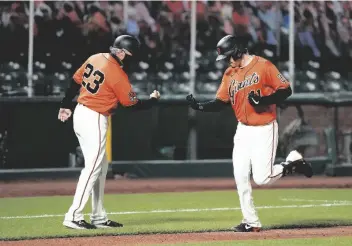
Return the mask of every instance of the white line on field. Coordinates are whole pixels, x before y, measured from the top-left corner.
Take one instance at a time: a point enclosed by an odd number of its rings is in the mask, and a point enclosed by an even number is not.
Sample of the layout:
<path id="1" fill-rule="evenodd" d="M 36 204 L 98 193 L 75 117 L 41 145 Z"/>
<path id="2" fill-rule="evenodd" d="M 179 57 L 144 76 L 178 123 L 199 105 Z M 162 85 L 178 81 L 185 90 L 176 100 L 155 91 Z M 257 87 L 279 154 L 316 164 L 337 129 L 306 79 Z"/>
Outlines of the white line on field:
<path id="1" fill-rule="evenodd" d="M 170 213 L 189 212 L 193 212 L 216 211 L 221 211 L 240 210 L 240 207 L 236 207 L 232 208 L 215 208 L 193 209 L 183 209 L 161 210 L 139 211 L 112 212 L 106 214 L 115 215 L 138 214 L 142 214 L 165 213 Z M 352 206 L 352 203 L 325 203 L 323 204 L 308 204 L 294 205 L 272 206 L 259 206 L 255 208 L 260 209 L 272 209 L 293 208 L 304 208 L 321 207 L 325 207 L 348 206 Z M 36 215 L 14 216 L 6 216 L 0 217 L 0 219 L 6 220 L 7 219 L 26 219 L 41 218 L 58 217 L 62 217 L 65 215 L 61 214 L 56 214 L 52 215 L 46 214 L 42 214 L 44 215 Z"/>
<path id="2" fill-rule="evenodd" d="M 311 202 L 317 202 L 334 203 L 352 203 L 352 201 L 340 200 L 320 200 L 304 199 L 288 198 L 283 198 L 279 200 L 286 201 L 294 201 Z"/>

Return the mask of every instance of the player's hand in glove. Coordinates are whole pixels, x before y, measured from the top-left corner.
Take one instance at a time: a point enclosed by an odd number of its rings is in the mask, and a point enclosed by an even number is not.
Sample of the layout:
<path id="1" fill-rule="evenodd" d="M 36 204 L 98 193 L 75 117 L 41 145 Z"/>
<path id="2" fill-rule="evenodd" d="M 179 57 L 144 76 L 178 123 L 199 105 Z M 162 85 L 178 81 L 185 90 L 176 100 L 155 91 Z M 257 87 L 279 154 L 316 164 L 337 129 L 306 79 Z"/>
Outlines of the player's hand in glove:
<path id="1" fill-rule="evenodd" d="M 72 111 L 70 109 L 64 108 L 60 108 L 58 115 L 58 119 L 63 122 L 67 121 L 70 117 L 72 115 Z"/>
<path id="2" fill-rule="evenodd" d="M 196 100 L 193 96 L 194 95 L 191 94 L 187 95 L 186 99 L 190 107 L 195 110 L 202 110 L 203 108 Z"/>
<path id="3" fill-rule="evenodd" d="M 261 105 L 261 98 L 262 98 L 260 94 L 260 90 L 256 91 L 258 92 L 252 91 L 248 94 L 248 98 L 249 102 L 253 107 Z"/>

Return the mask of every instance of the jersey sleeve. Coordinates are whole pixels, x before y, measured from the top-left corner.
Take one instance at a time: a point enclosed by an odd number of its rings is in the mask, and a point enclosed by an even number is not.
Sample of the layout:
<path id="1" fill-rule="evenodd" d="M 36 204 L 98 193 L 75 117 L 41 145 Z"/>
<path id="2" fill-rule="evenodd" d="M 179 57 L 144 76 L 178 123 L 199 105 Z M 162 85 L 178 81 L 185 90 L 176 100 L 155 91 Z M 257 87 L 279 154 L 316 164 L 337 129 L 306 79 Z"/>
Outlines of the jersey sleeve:
<path id="1" fill-rule="evenodd" d="M 87 59 L 81 66 L 81 67 L 77 69 L 77 70 L 74 74 L 72 78 L 73 78 L 73 79 L 77 84 L 81 84 L 83 79 L 83 76 L 85 72 L 89 73 L 90 72 L 91 74 L 91 71 L 85 71 L 89 69 L 90 68 L 86 68 L 87 65 L 89 61 L 89 59 Z"/>
<path id="2" fill-rule="evenodd" d="M 216 99 L 218 99 L 226 103 L 230 101 L 230 97 L 228 87 L 228 83 L 227 83 L 225 78 L 226 74 L 226 71 L 225 74 L 222 79 L 222 81 L 219 88 L 218 89 L 216 95 Z"/>
<path id="3" fill-rule="evenodd" d="M 126 107 L 134 105 L 138 102 L 138 99 L 136 94 L 133 90 L 128 78 L 127 75 L 123 75 L 125 76 L 120 76 L 120 80 L 114 83 L 112 87 L 114 92 L 114 93 L 118 99 L 119 103 Z"/>
<path id="4" fill-rule="evenodd" d="M 266 76 L 267 78 L 265 82 L 267 86 L 271 87 L 274 91 L 278 91 L 276 90 L 281 89 L 288 88 L 290 85 L 289 81 L 282 75 L 276 67 L 275 65 L 270 62 L 268 62 L 267 65 Z"/>

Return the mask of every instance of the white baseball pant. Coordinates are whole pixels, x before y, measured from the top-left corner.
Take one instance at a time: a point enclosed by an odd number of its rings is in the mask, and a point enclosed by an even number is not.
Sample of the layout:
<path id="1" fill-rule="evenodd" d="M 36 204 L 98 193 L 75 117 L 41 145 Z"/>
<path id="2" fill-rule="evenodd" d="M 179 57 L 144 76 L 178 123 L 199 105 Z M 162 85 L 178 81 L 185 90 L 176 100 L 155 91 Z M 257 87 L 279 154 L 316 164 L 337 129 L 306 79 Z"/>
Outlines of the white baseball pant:
<path id="1" fill-rule="evenodd" d="M 81 147 L 85 161 L 85 166 L 81 172 L 72 204 L 65 216 L 65 221 L 77 221 L 85 219 L 82 212 L 89 198 L 90 194 L 92 194 L 92 205 L 91 224 L 97 224 L 107 222 L 107 215 L 103 206 L 103 200 L 106 176 L 108 168 L 108 164 L 105 153 L 106 149 L 106 137 L 108 126 L 108 117 L 94 111 L 80 104 L 78 104 L 75 109 L 73 117 L 74 130 Z"/>
<path id="2" fill-rule="evenodd" d="M 250 126 L 239 123 L 234 138 L 233 161 L 233 169 L 243 217 L 242 223 L 246 223 L 254 227 L 261 227 L 261 224 L 255 209 L 252 196 L 252 189 L 250 181 L 250 175 L 251 169 L 254 182 L 259 185 L 271 184 L 280 178 L 283 172 L 283 165 L 274 165 L 278 140 L 278 125 L 276 121 L 269 124 L 261 126 Z"/>

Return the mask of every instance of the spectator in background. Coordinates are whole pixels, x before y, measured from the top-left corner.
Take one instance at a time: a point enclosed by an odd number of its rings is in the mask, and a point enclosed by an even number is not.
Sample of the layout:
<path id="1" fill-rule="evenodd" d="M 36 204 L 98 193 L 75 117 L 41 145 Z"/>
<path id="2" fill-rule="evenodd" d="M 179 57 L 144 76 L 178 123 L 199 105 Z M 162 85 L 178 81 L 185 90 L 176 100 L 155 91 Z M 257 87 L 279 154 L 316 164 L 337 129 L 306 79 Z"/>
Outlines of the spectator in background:
<path id="1" fill-rule="evenodd" d="M 159 25 L 158 32 L 158 37 L 160 42 L 158 43 L 158 47 L 160 50 L 161 56 L 161 60 L 166 60 L 174 50 L 173 46 L 175 46 L 174 42 L 176 33 L 175 35 L 176 30 L 173 30 L 173 28 L 172 24 L 168 18 L 168 14 L 160 14 L 158 21 Z M 153 64 L 152 66 L 157 66 L 157 64 Z"/>
<path id="2" fill-rule="evenodd" d="M 250 41 L 251 41 L 251 37 L 249 33 L 249 29 L 250 23 L 249 16 L 246 8 L 244 8 L 243 4 L 240 2 L 234 2 L 234 9 L 233 16 L 234 30 L 235 34 L 240 37 L 243 38 L 244 42 L 248 45 L 246 45 L 247 48 Z"/>
<path id="3" fill-rule="evenodd" d="M 246 11 L 250 17 L 249 20 L 248 28 L 248 32 L 251 37 L 251 40 L 256 43 L 257 41 L 258 43 L 258 37 L 256 28 L 260 25 L 260 21 L 258 17 L 256 17 L 254 13 L 252 8 L 247 7 L 246 10 Z"/>
<path id="4" fill-rule="evenodd" d="M 1 18 L 0 21 L 2 27 L 8 27 L 11 21 L 10 19 L 11 17 L 11 10 L 10 12 L 11 6 L 4 5 L 6 6 L 0 7 Z"/>
<path id="5" fill-rule="evenodd" d="M 182 16 L 182 15 L 185 11 L 185 8 L 183 2 L 181 1 L 165 0 L 164 3 L 164 9 L 168 12 L 171 22 L 173 22 L 175 20 L 180 20 Z"/>
<path id="6" fill-rule="evenodd" d="M 47 53 L 51 53 L 52 49 L 52 44 L 56 42 L 57 35 L 56 34 L 56 21 L 53 17 L 53 12 L 51 8 L 45 2 L 40 2 L 37 6 L 34 17 L 35 23 L 35 28 L 34 51 L 34 59 L 41 62 L 45 62 L 45 66 L 52 66 L 53 59 L 46 59 Z"/>
<path id="7" fill-rule="evenodd" d="M 88 39 L 89 54 L 101 52 L 100 51 L 108 48 L 111 42 L 112 37 L 111 36 L 110 27 L 107 20 L 105 13 L 100 9 L 100 4 L 96 2 L 93 4 L 88 5 L 88 14 L 84 17 L 85 21 L 84 26 L 84 34 Z"/>
<path id="8" fill-rule="evenodd" d="M 139 37 L 146 52 L 140 55 L 150 64 L 150 71 L 156 71 L 164 66 L 165 61 L 170 60 L 171 54 L 176 54 L 176 67 L 189 57 L 190 37 L 190 23 L 191 1 L 178 1 L 166 0 L 164 1 L 129 1 L 128 16 L 128 22 L 124 21 L 124 5 L 122 1 L 96 1 L 92 2 L 80 1 L 35 1 L 35 59 L 47 59 L 47 63 L 53 62 L 51 67 L 60 70 L 62 61 L 82 63 L 75 60 L 107 48 L 115 37 L 124 33 L 128 33 Z M 227 34 L 233 34 L 245 38 L 253 47 L 251 51 L 264 56 L 263 51 L 269 49 L 275 53 L 277 44 L 277 32 L 280 31 L 280 58 L 288 60 L 289 2 L 283 2 L 239 1 L 197 1 L 197 38 L 196 49 L 202 53 L 210 53 L 216 45 L 216 40 Z M 345 64 L 350 64 L 352 55 L 352 1 L 342 1 L 302 1 L 295 4 L 296 63 L 301 63 L 313 59 L 325 64 L 321 66 L 321 72 L 336 69 L 330 64 L 334 63 L 338 67 L 343 67 L 345 73 L 351 69 L 340 65 L 341 61 Z M 1 33 L 1 61 L 21 61 L 23 66 L 27 66 L 28 42 L 28 3 L 23 2 L 9 3 L 4 2 L 0 5 L 1 11 L 0 27 Z M 187 69 L 187 65 L 180 65 L 179 71 Z M 47 55 L 47 51 L 51 52 L 51 57 Z M 281 28 L 277 25 L 281 21 Z"/>
<path id="9" fill-rule="evenodd" d="M 341 53 L 345 54 L 347 54 L 350 52 L 345 53 L 347 50 L 348 52 L 348 47 L 352 38 L 351 37 L 351 26 L 349 21 L 348 18 L 344 17 L 340 17 L 339 21 L 337 23 L 337 31 L 339 35 L 339 37 L 342 43 L 342 46 L 344 46 L 344 51 L 346 51 Z"/>
<path id="10" fill-rule="evenodd" d="M 11 6 L 11 12 L 10 21 L 7 27 L 11 34 L 7 37 L 1 36 L 1 38 L 9 38 L 9 44 L 11 44 L 5 48 L 9 52 L 10 59 L 16 61 L 20 62 L 23 66 L 27 66 L 28 56 L 28 34 L 29 30 L 28 29 L 29 25 L 28 18 L 28 8 L 24 2 L 14 3 Z"/>
<path id="11" fill-rule="evenodd" d="M 109 1 L 109 3 L 107 11 L 109 18 L 115 17 L 119 19 L 123 24 L 124 20 L 124 12 L 123 3 L 120 1 Z"/>
<path id="12" fill-rule="evenodd" d="M 259 18 L 255 17 L 253 17 L 251 22 L 252 22 L 255 32 L 253 36 L 252 36 L 255 41 L 256 42 L 260 44 L 265 44 L 266 42 L 266 36 L 265 27 L 263 23 Z"/>
<path id="13" fill-rule="evenodd" d="M 288 6 L 285 2 L 281 2 L 281 6 L 282 20 L 281 26 L 286 30 L 287 30 L 287 34 L 288 33 L 289 27 L 289 18 L 290 20 Z"/>
<path id="14" fill-rule="evenodd" d="M 209 41 L 210 32 L 210 28 L 211 28 L 209 24 L 208 19 L 205 18 L 205 16 L 201 16 L 197 21 L 196 30 L 197 28 L 197 35 L 196 50 L 202 53 L 208 51 L 210 47 L 206 46 Z"/>
<path id="15" fill-rule="evenodd" d="M 75 7 L 74 3 L 70 2 L 64 2 L 63 5 L 63 7 L 59 9 L 58 13 L 56 18 L 59 20 L 66 18 L 74 25 L 78 27 L 81 27 L 82 23 L 82 21 L 77 12 L 75 9 Z"/>
<path id="16" fill-rule="evenodd" d="M 126 26 L 124 22 L 124 14 L 123 3 L 120 1 L 109 1 L 109 3 L 107 7 L 106 8 L 107 17 L 110 21 L 111 35 L 113 39 L 120 35 L 124 33 L 126 33 Z"/>
<path id="17" fill-rule="evenodd" d="M 137 12 L 135 8 L 134 7 L 135 3 L 133 2 L 131 2 L 131 7 L 128 8 L 128 19 L 126 25 L 126 29 L 127 33 L 134 36 L 138 36 L 139 34 L 139 28 L 137 20 Z"/>
<path id="18" fill-rule="evenodd" d="M 205 17 L 206 9 L 206 1 L 201 1 L 201 0 L 196 2 L 196 10 L 197 20 L 206 18 Z M 185 10 L 188 12 L 192 11 L 191 10 L 192 2 L 190 1 L 183 1 Z"/>
<path id="19" fill-rule="evenodd" d="M 344 16 L 349 19 L 352 24 L 352 2 L 349 2 L 347 1 L 342 3 L 343 7 L 342 6 L 343 10 L 342 10 L 343 12 L 343 16 Z"/>
<path id="20" fill-rule="evenodd" d="M 182 15 L 182 18 L 179 23 L 174 23 L 174 27 L 176 28 L 176 32 L 177 33 L 173 34 L 175 38 L 173 39 L 177 41 L 177 42 L 182 48 L 184 50 L 189 50 L 190 44 L 191 33 L 190 32 L 190 13 L 185 13 L 187 14 Z"/>
<path id="21" fill-rule="evenodd" d="M 275 3 L 269 2 L 262 2 L 259 6 L 258 17 L 268 26 L 270 30 L 275 31 L 279 25 L 277 24 L 281 22 L 281 14 Z"/>
<path id="22" fill-rule="evenodd" d="M 350 61 L 352 57 L 352 30 L 351 25 L 347 18 L 342 16 L 338 21 L 337 24 L 337 31 L 339 35 L 339 37 L 341 41 L 341 55 L 342 53 L 341 62 L 341 72 L 343 76 L 347 77 L 350 70 Z"/>
<path id="23" fill-rule="evenodd" d="M 301 21 L 299 27 L 298 25 L 297 30 L 299 41 L 301 45 L 309 47 L 315 58 L 317 58 L 321 56 L 320 50 L 318 48 L 314 38 L 313 35 L 315 33 L 314 22 L 314 18 L 311 12 L 307 7 L 303 12 L 303 17 Z"/>
<path id="24" fill-rule="evenodd" d="M 160 36 L 155 33 L 153 33 L 149 28 L 147 32 L 140 38 L 142 47 L 141 48 L 145 47 L 145 49 L 140 55 L 143 61 L 147 61 L 149 65 L 150 66 L 148 71 L 154 73 L 158 72 L 156 71 L 161 71 L 159 65 L 166 61 L 165 60 L 165 56 L 170 56 L 170 54 L 165 53 L 164 55 L 163 52 L 163 48 L 164 48 L 160 41 L 159 37 Z"/>
<path id="25" fill-rule="evenodd" d="M 152 32 L 156 32 L 156 26 L 155 21 L 150 15 L 149 11 L 146 6 L 144 1 L 140 1 L 136 2 L 134 7 L 135 7 L 137 19 L 139 21 L 143 21 L 148 24 L 148 25 L 151 29 Z"/>
<path id="26" fill-rule="evenodd" d="M 35 31 L 34 29 L 35 34 L 38 38 L 36 39 L 41 43 L 39 47 L 45 47 L 46 43 L 51 43 L 55 32 L 55 28 L 53 27 L 54 23 L 52 10 L 48 5 L 43 2 L 39 2 L 39 4 L 37 4 L 37 9 L 36 7 L 34 15 L 35 25 Z"/>
<path id="27" fill-rule="evenodd" d="M 340 55 L 340 54 L 333 40 L 331 35 L 330 24 L 333 24 L 331 20 L 331 19 L 328 18 L 329 12 L 331 15 L 331 11 L 327 10 L 327 9 L 324 2 L 319 2 L 319 7 L 318 5 L 320 16 L 319 14 L 319 18 L 320 24 L 322 28 L 321 28 L 324 34 L 324 38 L 326 47 L 329 49 L 330 53 L 336 57 Z"/>
<path id="28" fill-rule="evenodd" d="M 207 10 L 209 14 L 214 16 L 214 15 L 218 17 L 220 17 L 221 9 L 222 11 L 222 6 L 220 1 L 209 1 L 207 2 L 208 4 L 208 8 Z"/>
<path id="29" fill-rule="evenodd" d="M 85 17 L 86 20 L 85 25 L 86 30 L 88 33 L 96 33 L 103 36 L 103 35 L 110 31 L 110 27 L 108 25 L 105 13 L 101 11 L 100 7 L 98 3 L 95 3 L 88 6 L 88 13 Z"/>
<path id="30" fill-rule="evenodd" d="M 276 34 L 277 28 L 279 27 L 278 25 L 281 21 L 281 12 L 271 3 L 273 2 L 262 2 L 259 6 L 258 16 L 261 20 L 266 26 L 267 43 L 270 45 L 277 45 Z"/>
<path id="31" fill-rule="evenodd" d="M 236 32 L 240 34 L 241 35 L 248 33 L 248 27 L 250 23 L 248 14 L 247 13 L 241 2 L 235 2 L 234 5 L 234 9 L 232 17 L 233 22 L 235 26 Z"/>
<path id="32" fill-rule="evenodd" d="M 112 16 L 110 20 L 111 30 L 112 37 L 116 37 L 120 35 L 126 31 L 125 26 L 123 22 L 118 16 Z"/>
<path id="33" fill-rule="evenodd" d="M 219 19 L 220 15 L 215 12 L 211 12 L 214 14 L 209 15 L 208 18 L 208 22 L 209 26 L 208 27 L 208 32 L 207 30 L 205 39 L 208 41 L 205 44 L 205 46 L 209 49 L 207 50 L 212 50 L 214 46 L 215 47 L 216 47 L 217 41 L 221 39 L 220 38 L 224 36 L 224 34 L 223 30 L 222 30 L 218 27 L 221 26 L 221 20 Z"/>
<path id="34" fill-rule="evenodd" d="M 14 59 L 11 57 L 11 53 L 14 54 L 14 49 L 17 47 L 13 47 L 11 44 L 12 33 L 10 29 L 11 21 L 11 5 L 9 4 L 4 6 L 0 6 L 1 15 L 0 24 L 0 31 L 1 35 L 0 42 L 0 54 L 1 52 L 0 59 L 0 64 L 10 60 L 10 59 Z"/>
<path id="35" fill-rule="evenodd" d="M 230 20 L 232 19 L 233 11 L 233 7 L 231 1 L 224 1 L 222 5 L 221 11 L 221 15 L 222 19 L 226 20 Z"/>
<path id="36" fill-rule="evenodd" d="M 71 67 L 76 67 L 82 62 L 80 57 L 85 57 L 85 50 L 87 49 L 85 41 L 82 30 L 85 28 L 83 20 L 84 6 L 79 2 L 57 2 L 56 9 L 57 7 L 58 13 L 56 19 L 56 35 L 57 49 L 51 49 L 51 53 L 53 53 L 53 56 L 58 57 L 57 61 L 62 61 L 72 63 Z M 59 66 L 57 64 L 56 70 Z"/>
<path id="37" fill-rule="evenodd" d="M 232 22 L 233 21 L 229 18 L 225 18 L 224 21 L 224 25 L 223 30 L 226 36 L 227 35 L 232 35 L 234 34 L 234 30 Z"/>

